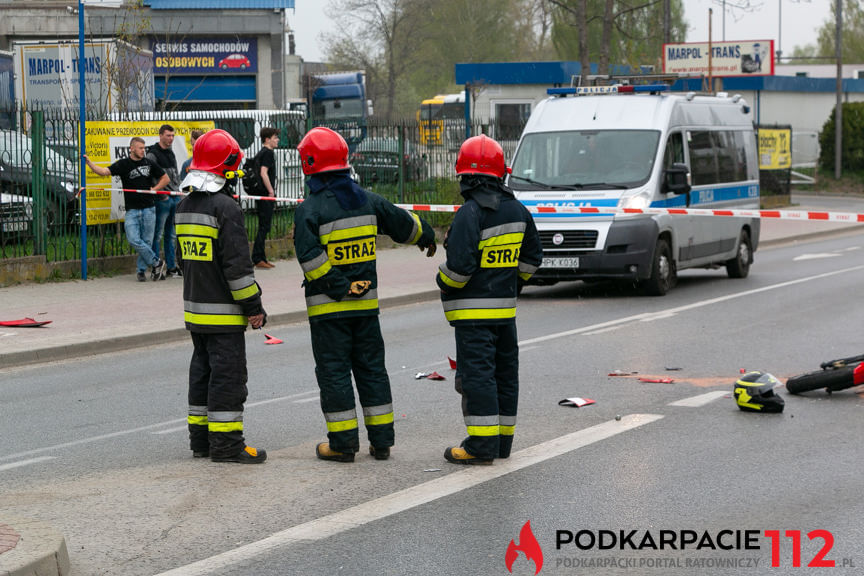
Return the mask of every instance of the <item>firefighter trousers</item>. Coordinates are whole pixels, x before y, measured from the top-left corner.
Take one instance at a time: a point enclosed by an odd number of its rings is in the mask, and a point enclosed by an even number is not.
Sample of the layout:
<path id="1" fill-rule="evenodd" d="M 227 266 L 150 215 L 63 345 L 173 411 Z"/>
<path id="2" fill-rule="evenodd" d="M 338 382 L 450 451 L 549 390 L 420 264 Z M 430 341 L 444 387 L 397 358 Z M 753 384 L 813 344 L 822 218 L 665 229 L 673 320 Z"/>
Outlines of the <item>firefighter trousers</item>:
<path id="1" fill-rule="evenodd" d="M 515 322 L 504 324 L 474 325 L 455 325 L 457 356 L 456 391 L 462 395 L 462 409 L 468 435 L 461 445 L 470 454 L 479 458 L 506 458 L 510 455 L 515 430 L 518 401 L 518 342 L 516 326 Z"/>
<path id="2" fill-rule="evenodd" d="M 394 446 L 394 433 L 392 399 L 389 379 L 385 365 L 385 353 L 378 315 L 332 319 L 321 319 L 310 323 L 313 353 L 316 364 L 315 372 L 320 391 L 320 400 L 326 423 L 330 447 L 337 452 L 354 453 L 359 450 L 358 416 L 356 412 L 354 392 L 351 379 L 353 373 L 370 444 L 378 449 Z"/>
<path id="3" fill-rule="evenodd" d="M 244 403 L 247 397 L 247 377 L 245 337 L 243 332 L 220 333 L 205 333 L 191 332 L 194 349 L 190 364 L 188 397 L 189 407 L 188 423 L 191 449 L 196 452 L 210 452 L 211 457 L 228 457 L 237 455 L 245 446 L 243 431 L 243 417 Z"/>

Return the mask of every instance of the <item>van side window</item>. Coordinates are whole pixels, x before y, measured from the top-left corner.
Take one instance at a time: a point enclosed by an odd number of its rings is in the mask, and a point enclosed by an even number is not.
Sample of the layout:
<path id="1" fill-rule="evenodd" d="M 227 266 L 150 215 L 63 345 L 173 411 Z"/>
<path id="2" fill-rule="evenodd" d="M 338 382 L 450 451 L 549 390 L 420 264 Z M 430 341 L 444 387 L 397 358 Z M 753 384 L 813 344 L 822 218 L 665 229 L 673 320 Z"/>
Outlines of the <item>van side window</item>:
<path id="1" fill-rule="evenodd" d="M 712 132 L 715 138 L 715 146 L 718 163 L 718 182 L 734 182 L 746 179 L 746 162 L 741 162 L 745 155 L 743 148 L 743 134 L 739 132 L 727 131 Z"/>
<path id="2" fill-rule="evenodd" d="M 711 132 L 705 131 L 689 131 L 688 145 L 691 165 L 692 185 L 706 185 L 718 183 L 718 178 L 716 160 L 716 155 L 714 145 L 714 139 Z"/>
<path id="3" fill-rule="evenodd" d="M 723 183 L 738 182 L 748 179 L 747 155 L 745 133 L 740 131 L 719 130 L 721 131 L 692 131 L 688 133 L 691 168 L 693 185 L 709 185 Z"/>
<path id="4" fill-rule="evenodd" d="M 669 135 L 664 154 L 664 161 L 663 168 L 670 168 L 674 163 L 685 163 L 683 138 L 681 132 L 677 132 Z"/>

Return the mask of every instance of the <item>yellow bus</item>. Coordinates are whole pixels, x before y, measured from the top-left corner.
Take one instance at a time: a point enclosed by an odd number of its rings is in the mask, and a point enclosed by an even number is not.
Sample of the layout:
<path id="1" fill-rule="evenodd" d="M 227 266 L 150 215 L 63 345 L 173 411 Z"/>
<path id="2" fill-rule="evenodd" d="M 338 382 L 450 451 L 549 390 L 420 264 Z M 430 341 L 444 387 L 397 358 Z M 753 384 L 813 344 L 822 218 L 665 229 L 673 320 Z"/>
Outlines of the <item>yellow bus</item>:
<path id="1" fill-rule="evenodd" d="M 437 95 L 432 98 L 423 100 L 417 113 L 417 119 L 419 127 L 420 143 L 427 145 L 440 145 L 454 138 L 461 140 L 459 127 L 462 126 L 464 131 L 464 108 L 465 104 L 464 93 Z"/>

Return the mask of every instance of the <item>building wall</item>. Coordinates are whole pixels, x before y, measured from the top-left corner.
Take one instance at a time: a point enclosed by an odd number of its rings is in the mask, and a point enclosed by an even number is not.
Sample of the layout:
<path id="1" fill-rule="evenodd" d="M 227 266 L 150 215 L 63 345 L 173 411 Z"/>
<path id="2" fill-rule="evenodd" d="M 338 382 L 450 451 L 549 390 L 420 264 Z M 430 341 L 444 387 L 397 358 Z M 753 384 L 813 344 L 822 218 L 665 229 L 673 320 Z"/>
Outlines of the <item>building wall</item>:
<path id="1" fill-rule="evenodd" d="M 284 50 L 284 16 L 271 10 L 155 10 L 144 9 L 131 15 L 124 9 L 85 7 L 87 38 L 114 37 L 116 29 L 125 21 L 134 29 L 143 18 L 150 19 L 150 29 L 140 29 L 135 41 L 141 48 L 149 49 L 150 36 L 184 39 L 189 39 L 196 36 L 233 38 L 239 36 L 253 36 L 257 38 L 259 66 L 256 81 L 256 101 L 254 107 L 262 109 L 281 108 L 284 101 L 284 79 L 282 54 Z M 63 2 L 47 0 L 24 1 L 17 0 L 12 3 L 0 3 L 0 50 L 10 50 L 14 41 L 26 40 L 78 39 L 78 16 L 70 7 L 77 7 L 77 1 Z"/>
<path id="2" fill-rule="evenodd" d="M 836 78 L 836 64 L 779 64 L 775 66 L 775 74 L 785 76 L 795 76 L 800 74 L 815 78 Z M 864 64 L 844 64 L 841 69 L 843 78 L 864 78 Z"/>

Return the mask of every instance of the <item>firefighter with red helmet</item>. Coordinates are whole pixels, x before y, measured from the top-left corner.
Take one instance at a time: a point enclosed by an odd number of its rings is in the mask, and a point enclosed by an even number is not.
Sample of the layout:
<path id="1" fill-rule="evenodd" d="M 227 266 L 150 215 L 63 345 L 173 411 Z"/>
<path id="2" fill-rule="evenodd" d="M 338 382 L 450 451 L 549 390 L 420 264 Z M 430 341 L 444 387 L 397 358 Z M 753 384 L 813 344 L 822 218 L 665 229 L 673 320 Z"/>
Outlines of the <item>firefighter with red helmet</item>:
<path id="1" fill-rule="evenodd" d="M 541 242 L 531 215 L 502 181 L 507 171 L 501 146 L 491 138 L 481 135 L 467 139 L 461 147 L 455 165 L 465 203 L 458 211 L 445 238 L 446 262 L 440 265 L 437 281 L 446 318 L 454 328 L 457 352 L 456 390 L 462 395 L 462 409 L 468 436 L 459 446 L 447 448 L 444 455 L 449 462 L 460 464 L 491 464 L 495 458 L 507 458 L 510 454 L 515 430 L 518 398 L 518 343 L 515 319 L 519 278 L 526 281 L 542 262 Z"/>
<path id="2" fill-rule="evenodd" d="M 394 443 L 394 417 L 389 379 L 385 366 L 385 351 L 379 323 L 376 264 L 376 236 L 384 233 L 397 242 L 418 245 L 430 258 L 436 250 L 434 229 L 416 215 L 394 205 L 379 195 L 364 190 L 350 178 L 347 143 L 339 134 L 327 128 L 319 127 L 310 130 L 299 144 L 298 149 L 309 192 L 295 214 L 294 242 L 298 260 L 304 274 L 305 296 L 321 402 L 329 441 L 317 445 L 316 454 L 319 459 L 352 463 L 359 448 L 359 427 L 352 383 L 353 374 L 370 445 L 369 452 L 375 459 L 386 460 Z"/>
<path id="3" fill-rule="evenodd" d="M 267 321 L 261 301 L 261 290 L 255 280 L 242 211 L 231 195 L 243 155 L 236 140 L 224 130 L 215 129 L 203 134 L 195 143 L 192 163 L 180 189 L 190 192 L 178 205 L 175 220 L 182 260 L 184 288 L 183 292 L 185 324 L 191 335 L 194 348 L 189 370 L 188 421 L 191 448 L 195 458 L 207 457 L 216 462 L 260 463 L 266 461 L 266 452 L 246 445 L 243 430 L 243 414 L 247 391 L 245 332 L 247 324 L 260 329 Z"/>

